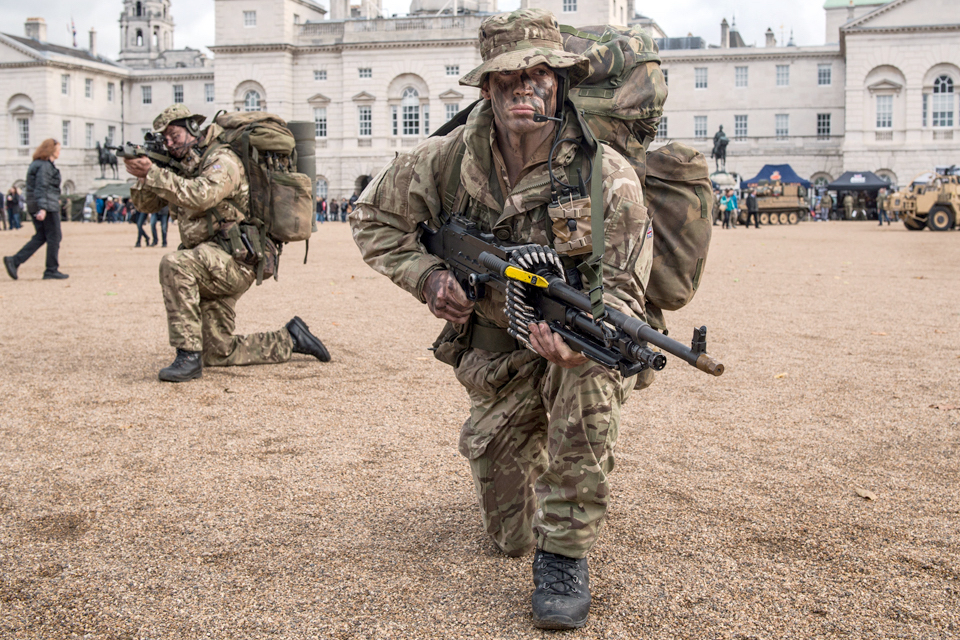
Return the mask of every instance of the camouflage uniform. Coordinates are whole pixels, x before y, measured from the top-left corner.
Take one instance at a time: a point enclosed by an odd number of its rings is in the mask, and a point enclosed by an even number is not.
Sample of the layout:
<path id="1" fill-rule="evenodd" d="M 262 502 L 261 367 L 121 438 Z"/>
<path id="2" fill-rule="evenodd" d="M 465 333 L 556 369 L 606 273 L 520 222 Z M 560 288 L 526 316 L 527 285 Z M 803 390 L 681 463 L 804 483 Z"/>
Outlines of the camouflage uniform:
<path id="1" fill-rule="evenodd" d="M 213 123 L 201 132 L 198 143 L 181 162 L 188 169 L 185 176 L 155 165 L 131 190 L 131 197 L 138 210 L 148 213 L 156 212 L 167 205 L 179 226 L 182 243 L 182 249 L 165 255 L 160 262 L 160 282 L 167 314 L 170 344 L 178 349 L 203 352 L 203 363 L 208 366 L 223 366 L 287 362 L 291 357 L 293 342 L 287 329 L 241 336 L 234 335 L 236 303 L 256 279 L 255 271 L 248 265 L 238 262 L 215 241 L 207 211 L 213 210 L 215 227 L 244 220 L 249 203 L 249 185 L 240 159 L 226 146 L 216 149 L 201 161 L 204 152 L 223 130 Z M 167 113 L 183 106 L 174 105 L 154 121 L 154 128 L 161 132 L 173 119 Z"/>
<path id="2" fill-rule="evenodd" d="M 523 348 L 495 351 L 477 347 L 476 341 L 460 358 L 454 373 L 470 395 L 471 412 L 461 431 L 459 450 L 470 462 L 485 525 L 500 550 L 518 556 L 538 545 L 543 551 L 582 559 L 594 543 L 610 497 L 609 473 L 613 470 L 621 407 L 636 382 L 590 361 L 576 368 L 564 369 Z M 412 152 L 400 155 L 364 190 L 350 219 L 355 239 L 369 265 L 424 302 L 423 286 L 429 273 L 444 266 L 438 257 L 424 253 L 417 241 L 417 225 L 422 222 L 438 226 L 446 172 L 461 141 L 466 147 L 461 166 L 460 210 L 481 228 L 507 243 L 551 243 L 547 205 L 551 200 L 546 151 L 522 173 L 516 185 L 507 185 L 505 169 L 494 153 L 496 139 L 492 106 L 486 100 L 472 112 L 466 124 L 445 137 L 428 139 Z M 616 151 L 605 147 L 602 167 L 605 229 L 604 278 L 606 304 L 643 319 L 644 291 L 651 267 L 653 243 L 637 172 Z M 503 295 L 491 290 L 477 305 L 466 332 L 507 327 Z M 574 173 L 582 160 L 575 143 L 563 142 L 556 151 L 553 164 Z M 582 134 L 574 113 L 567 108 L 561 138 L 578 138 Z"/>

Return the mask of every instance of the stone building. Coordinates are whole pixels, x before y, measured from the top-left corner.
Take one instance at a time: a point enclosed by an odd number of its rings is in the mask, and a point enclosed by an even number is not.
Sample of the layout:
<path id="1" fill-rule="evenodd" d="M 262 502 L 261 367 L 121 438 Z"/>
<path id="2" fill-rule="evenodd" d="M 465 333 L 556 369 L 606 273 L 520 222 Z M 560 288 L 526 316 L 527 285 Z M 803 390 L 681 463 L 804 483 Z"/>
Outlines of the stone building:
<path id="1" fill-rule="evenodd" d="M 314 121 L 317 143 L 318 191 L 333 197 L 349 196 L 398 152 L 411 148 L 479 96 L 477 90 L 458 86 L 458 78 L 481 62 L 475 34 L 483 18 L 497 11 L 496 0 L 411 0 L 409 16 L 384 17 L 380 0 L 330 0 L 327 8 L 309 0 L 215 0 L 214 63 L 198 51 L 174 48 L 174 27 L 169 0 L 122 0 L 121 51 L 116 62 L 97 54 L 94 33 L 87 51 L 46 43 L 42 18 L 28 21 L 25 35 L 0 34 L 0 97 L 7 110 L 0 124 L 0 186 L 23 178 L 33 148 L 45 137 L 65 138 L 61 167 L 67 188 L 90 189 L 99 173 L 91 148 L 96 140 L 139 140 L 161 108 L 177 100 L 210 117 L 218 110 L 269 110 L 286 119 Z M 778 43 L 771 29 L 757 45 L 738 31 L 734 20 L 721 22 L 718 45 L 699 36 L 669 37 L 652 18 L 638 15 L 635 0 L 522 0 L 522 6 L 549 8 L 567 25 L 627 22 L 643 26 L 658 39 L 670 93 L 658 142 L 677 139 L 710 153 L 714 133 L 722 124 L 729 138 L 727 168 L 748 177 L 766 163 L 789 163 L 804 177 L 827 182 L 846 170 L 872 170 L 898 183 L 936 165 L 960 163 L 956 91 L 960 78 L 960 3 L 955 0 L 825 0 L 826 45 L 808 46 Z"/>

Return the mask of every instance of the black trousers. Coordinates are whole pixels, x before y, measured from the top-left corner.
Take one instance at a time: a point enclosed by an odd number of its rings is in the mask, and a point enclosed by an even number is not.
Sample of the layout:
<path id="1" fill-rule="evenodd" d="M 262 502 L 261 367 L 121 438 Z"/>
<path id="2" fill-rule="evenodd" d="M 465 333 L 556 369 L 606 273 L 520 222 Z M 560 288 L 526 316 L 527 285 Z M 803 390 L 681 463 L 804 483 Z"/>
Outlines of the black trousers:
<path id="1" fill-rule="evenodd" d="M 760 224 L 759 223 L 759 216 L 758 211 L 748 211 L 747 218 L 746 226 L 749 227 L 750 225 L 751 218 L 754 220 L 756 228 L 759 228 Z"/>
<path id="2" fill-rule="evenodd" d="M 18 267 L 27 261 L 42 245 L 46 244 L 46 264 L 45 273 L 56 273 L 59 269 L 58 254 L 62 236 L 59 211 L 48 211 L 43 221 L 32 220 L 35 228 L 35 235 L 13 257 L 15 265 Z"/>

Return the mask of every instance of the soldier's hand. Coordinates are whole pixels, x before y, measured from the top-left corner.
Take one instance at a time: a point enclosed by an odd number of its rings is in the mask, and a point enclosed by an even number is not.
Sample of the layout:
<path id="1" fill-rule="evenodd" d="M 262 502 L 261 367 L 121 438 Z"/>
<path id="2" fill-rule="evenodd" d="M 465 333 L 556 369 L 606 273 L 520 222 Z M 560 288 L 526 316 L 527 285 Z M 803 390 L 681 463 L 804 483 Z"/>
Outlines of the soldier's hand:
<path id="1" fill-rule="evenodd" d="M 150 169 L 153 165 L 152 161 L 148 158 L 143 156 L 139 156 L 132 159 L 124 158 L 124 163 L 127 171 L 136 178 L 145 178 Z"/>
<path id="2" fill-rule="evenodd" d="M 451 272 L 446 270 L 439 270 L 431 273 L 424 284 L 423 293 L 430 311 L 437 317 L 456 324 L 463 324 L 469 319 L 475 304 L 467 298 L 466 294 Z"/>
<path id="3" fill-rule="evenodd" d="M 545 322 L 533 323 L 528 325 L 530 332 L 530 343 L 535 351 L 550 362 L 564 368 L 572 368 L 582 365 L 587 361 L 587 357 L 580 353 L 574 352 L 566 343 L 560 335 L 553 332 Z"/>

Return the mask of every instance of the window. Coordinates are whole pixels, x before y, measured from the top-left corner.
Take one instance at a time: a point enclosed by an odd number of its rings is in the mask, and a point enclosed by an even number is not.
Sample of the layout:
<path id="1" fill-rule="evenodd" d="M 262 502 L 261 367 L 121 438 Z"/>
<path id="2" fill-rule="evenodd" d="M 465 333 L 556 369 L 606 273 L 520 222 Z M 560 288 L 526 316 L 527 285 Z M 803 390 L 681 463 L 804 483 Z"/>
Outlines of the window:
<path id="1" fill-rule="evenodd" d="M 314 81 L 327 81 L 327 70 L 314 70 Z"/>
<path id="2" fill-rule="evenodd" d="M 562 9 L 563 12 L 577 12 L 577 0 L 563 0 Z"/>
<path id="3" fill-rule="evenodd" d="M 70 136 L 71 122 L 68 120 L 64 120 L 62 123 L 62 135 L 61 144 L 64 148 L 70 146 Z"/>
<path id="4" fill-rule="evenodd" d="M 256 27 L 256 11 L 243 11 L 243 21 L 244 27 Z"/>
<path id="5" fill-rule="evenodd" d="M 61 93 L 64 95 L 69 95 L 70 85 L 70 74 L 62 74 L 61 77 Z"/>
<path id="6" fill-rule="evenodd" d="M 445 70 L 447 76 L 460 76 L 460 69 L 459 65 L 446 65 Z"/>
<path id="7" fill-rule="evenodd" d="M 85 148 L 92 148 L 95 146 L 94 135 L 94 123 L 85 123 Z"/>
<path id="8" fill-rule="evenodd" d="M 776 65 L 776 86 L 789 86 L 789 73 L 790 69 L 789 65 Z"/>
<path id="9" fill-rule="evenodd" d="M 363 137 L 368 137 L 372 136 L 372 107 L 368 105 L 363 105 L 358 107 L 358 136 Z"/>
<path id="10" fill-rule="evenodd" d="M 922 126 L 927 128 L 928 124 L 928 110 L 929 94 L 924 93 L 922 97 Z"/>
<path id="11" fill-rule="evenodd" d="M 664 115 L 660 120 L 657 135 L 657 137 L 661 139 L 665 139 L 669 137 L 668 130 L 668 118 Z"/>
<path id="12" fill-rule="evenodd" d="M 669 86 L 668 77 L 668 69 L 662 68 L 662 72 L 664 77 L 664 81 L 665 85 Z"/>
<path id="13" fill-rule="evenodd" d="M 327 138 L 327 111 L 325 107 L 321 107 L 319 108 L 314 108 L 315 138 Z"/>
<path id="14" fill-rule="evenodd" d="M 429 135 L 430 130 L 429 123 L 429 104 L 424 104 L 421 108 L 421 114 L 423 122 L 423 135 Z"/>
<path id="15" fill-rule="evenodd" d="M 250 112 L 260 111 L 262 110 L 260 93 L 254 90 L 250 90 L 245 93 L 244 100 L 244 112 Z"/>
<path id="16" fill-rule="evenodd" d="M 205 102 L 210 103 L 215 102 L 215 85 L 212 83 L 206 83 L 204 86 L 204 90 Z"/>
<path id="17" fill-rule="evenodd" d="M 297 14 L 293 14 L 293 21 L 295 25 L 301 24 L 300 23 L 300 16 Z"/>
<path id="18" fill-rule="evenodd" d="M 453 104 L 449 103 L 445 105 L 445 118 L 447 122 L 453 119 L 459 111 L 459 104 Z"/>
<path id="19" fill-rule="evenodd" d="M 402 119 L 402 135 L 420 135 L 420 114 L 419 93 L 413 87 L 408 87 L 403 91 L 401 103 Z"/>
<path id="20" fill-rule="evenodd" d="M 707 139 L 707 116 L 694 116 L 694 136 L 699 139 Z"/>
<path id="21" fill-rule="evenodd" d="M 86 78 L 84 84 L 84 92 L 85 98 L 92 99 L 93 97 L 93 79 L 89 78 Z"/>
<path id="22" fill-rule="evenodd" d="M 394 136 L 399 134 L 399 106 L 391 106 L 391 131 Z"/>
<path id="23" fill-rule="evenodd" d="M 316 185 L 316 195 L 322 199 L 326 200 L 328 193 L 328 182 L 322 178 L 318 178 Z"/>
<path id="24" fill-rule="evenodd" d="M 735 87 L 741 88 L 748 86 L 748 66 L 736 66 L 735 69 Z"/>
<path id="25" fill-rule="evenodd" d="M 143 38 L 143 33 L 141 29 L 137 29 L 136 32 L 136 46 L 138 47 L 142 47 L 144 43 Z"/>
<path id="26" fill-rule="evenodd" d="M 184 93 L 182 84 L 174 84 L 173 87 L 173 103 L 182 103 L 184 100 Z"/>
<path id="27" fill-rule="evenodd" d="M 954 123 L 954 82 L 949 76 L 943 75 L 936 79 L 933 90 L 932 103 L 932 127 L 953 127 Z"/>
<path id="28" fill-rule="evenodd" d="M 359 78 L 364 79 L 372 79 L 372 68 L 358 68 Z"/>
<path id="29" fill-rule="evenodd" d="M 708 85 L 707 77 L 707 68 L 703 67 L 698 67 L 694 69 L 695 73 L 695 89 L 706 89 Z"/>
<path id="30" fill-rule="evenodd" d="M 108 126 L 108 136 L 107 136 L 109 144 L 113 144 L 116 136 L 116 127 L 111 125 L 112 126 Z"/>
<path id="31" fill-rule="evenodd" d="M 818 86 L 830 86 L 832 83 L 832 64 L 818 64 Z"/>
<path id="32" fill-rule="evenodd" d="M 741 140 L 745 139 L 748 134 L 748 115 L 734 115 L 734 135 L 736 139 Z"/>
<path id="33" fill-rule="evenodd" d="M 778 139 L 786 139 L 789 135 L 789 114 L 775 114 L 775 134 Z"/>
<path id="34" fill-rule="evenodd" d="M 152 86 L 141 86 L 142 96 L 142 104 L 147 105 L 152 103 Z"/>
<path id="35" fill-rule="evenodd" d="M 115 84 L 111 82 L 107 84 L 107 102 L 113 102 L 114 100 Z"/>
<path id="36" fill-rule="evenodd" d="M 30 123 L 29 118 L 17 118 L 17 137 L 18 145 L 22 147 L 30 147 L 30 129 L 29 125 Z"/>
<path id="37" fill-rule="evenodd" d="M 876 129 L 892 129 L 893 104 L 893 95 L 878 95 L 876 98 Z"/>
<path id="38" fill-rule="evenodd" d="M 819 113 L 817 116 L 817 137 L 822 140 L 827 139 L 831 136 L 831 113 Z"/>

